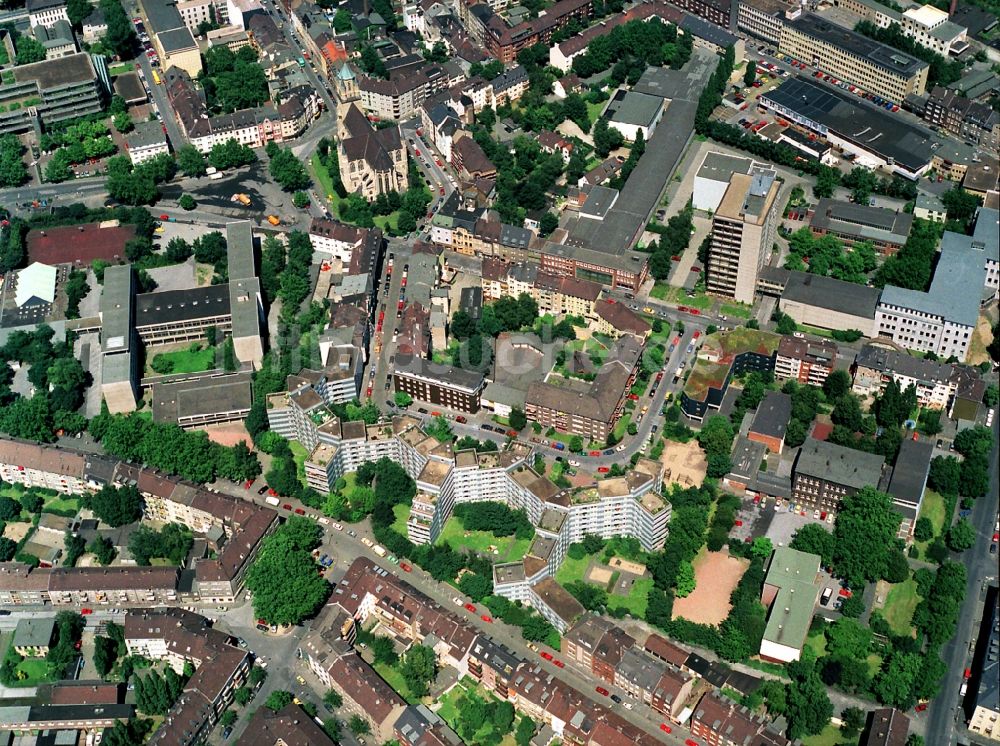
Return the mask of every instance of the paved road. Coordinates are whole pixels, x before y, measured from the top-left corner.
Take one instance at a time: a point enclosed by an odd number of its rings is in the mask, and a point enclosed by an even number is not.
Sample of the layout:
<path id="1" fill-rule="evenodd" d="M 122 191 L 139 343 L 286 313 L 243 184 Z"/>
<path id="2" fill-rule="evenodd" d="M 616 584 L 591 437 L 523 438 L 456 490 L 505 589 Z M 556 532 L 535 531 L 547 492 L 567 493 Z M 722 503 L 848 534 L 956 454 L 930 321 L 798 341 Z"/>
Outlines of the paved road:
<path id="1" fill-rule="evenodd" d="M 953 639 L 944 646 L 941 653 L 948 672 L 939 694 L 928 709 L 925 741 L 929 744 L 951 745 L 966 732 L 959 691 L 963 680 L 962 673 L 969 658 L 969 642 L 974 639 L 978 622 L 979 599 L 985 580 L 997 578 L 997 557 L 988 553 L 997 516 L 998 474 L 998 438 L 1000 434 L 1000 419 L 994 425 L 994 447 L 990 457 L 990 488 L 985 496 L 976 501 L 971 517 L 977 536 L 975 545 L 960 556 L 968 574 L 968 585 Z"/>
<path id="2" fill-rule="evenodd" d="M 156 85 L 152 74 L 153 70 L 147 56 L 141 50 L 135 61 L 142 71 L 151 100 L 160 114 L 167 131 L 169 142 L 174 151 L 178 150 L 188 142 L 180 126 L 168 101 L 164 84 Z M 162 82 L 163 71 L 157 70 Z"/>
<path id="3" fill-rule="evenodd" d="M 47 199 L 51 201 L 65 199 L 67 204 L 80 198 L 102 196 L 106 195 L 105 180 L 103 176 L 77 179 L 57 184 L 46 184 L 35 186 L 25 186 L 0 190 L 0 202 L 12 209 L 16 203 L 25 202 L 38 199 Z"/>

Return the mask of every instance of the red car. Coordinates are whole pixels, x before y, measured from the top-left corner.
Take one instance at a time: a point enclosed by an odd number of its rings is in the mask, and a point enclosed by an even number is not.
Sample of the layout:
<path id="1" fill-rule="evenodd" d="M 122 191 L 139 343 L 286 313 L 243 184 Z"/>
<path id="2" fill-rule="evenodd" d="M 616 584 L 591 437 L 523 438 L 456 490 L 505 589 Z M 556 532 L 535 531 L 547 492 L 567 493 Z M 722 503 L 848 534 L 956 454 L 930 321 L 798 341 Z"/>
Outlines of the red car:
<path id="1" fill-rule="evenodd" d="M 397 305 L 397 310 L 402 310 L 405 306 L 405 301 L 400 300 Z"/>
<path id="2" fill-rule="evenodd" d="M 292 508 L 291 504 L 286 503 L 282 505 L 283 509 L 290 511 L 292 510 Z"/>
<path id="3" fill-rule="evenodd" d="M 591 450 L 588 455 L 592 457 L 599 456 L 601 455 L 601 451 L 599 450 Z"/>
<path id="4" fill-rule="evenodd" d="M 596 691 L 600 694 L 604 696 L 609 696 L 609 692 L 606 688 L 599 686 L 597 688 L 596 686 Z"/>
<path id="5" fill-rule="evenodd" d="M 677 262 L 681 260 L 681 256 L 679 255 L 672 255 L 671 257 L 671 261 Z"/>
<path id="6" fill-rule="evenodd" d="M 403 562 L 402 561 L 399 565 L 401 569 L 405 572 L 411 572 L 412 570 L 412 566 L 407 563 Z"/>
<path id="7" fill-rule="evenodd" d="M 489 623 L 493 622 L 492 618 L 488 615 L 483 614 L 485 615 L 481 615 L 482 622 L 483 621 Z"/>
<path id="8" fill-rule="evenodd" d="M 301 508 L 297 508 L 293 511 L 298 515 L 305 515 L 305 511 Z"/>
<path id="9" fill-rule="evenodd" d="M 467 602 L 464 606 L 466 610 L 467 610 L 474 613 L 476 611 L 476 607 L 472 604 Z"/>
<path id="10" fill-rule="evenodd" d="M 663 731 L 667 733 L 671 733 L 672 729 L 669 725 L 665 723 L 661 723 L 659 727 Z"/>
<path id="11" fill-rule="evenodd" d="M 420 150 L 416 148 L 414 150 L 415 155 L 419 157 L 421 154 Z"/>
<path id="12" fill-rule="evenodd" d="M 737 527 L 742 527 L 743 525 L 743 521 L 741 520 L 736 520 L 733 524 Z"/>
<path id="13" fill-rule="evenodd" d="M 700 267 L 696 266 L 692 266 L 691 270 L 690 271 L 692 272 L 699 273 L 702 271 Z M 760 124 L 764 124 L 763 122 Z"/>
<path id="14" fill-rule="evenodd" d="M 842 588 L 839 592 L 839 596 L 846 598 L 851 598 L 853 594 L 852 595 L 852 591 L 846 588 Z"/>
<path id="15" fill-rule="evenodd" d="M 688 307 L 681 305 L 680 307 L 679 305 L 677 310 L 681 312 L 686 312 L 688 311 Z"/>
<path id="16" fill-rule="evenodd" d="M 659 382 L 662 380 L 663 376 L 663 372 L 662 371 L 658 373 L 657 372 L 656 381 Z"/>
<path id="17" fill-rule="evenodd" d="M 432 417 L 440 417 L 441 415 L 442 414 L 438 411 L 432 411 L 431 414 Z"/>
<path id="18" fill-rule="evenodd" d="M 963 673 L 963 678 L 967 680 L 971 678 L 971 673 L 972 673 L 970 668 L 965 668 L 964 672 Z"/>
<path id="19" fill-rule="evenodd" d="M 689 312 L 693 315 L 698 316 L 696 315 L 700 315 L 700 310 L 699 310 L 695 308 L 691 308 Z"/>
<path id="20" fill-rule="evenodd" d="M 463 424 L 467 423 L 467 418 L 461 415 L 457 415 L 455 419 L 459 424 Z"/>
<path id="21" fill-rule="evenodd" d="M 689 738 L 685 740 L 685 746 L 699 746 L 699 744 L 695 741 L 694 740 Z"/>
<path id="22" fill-rule="evenodd" d="M 926 711 L 928 707 L 928 703 L 920 703 L 915 707 L 915 711 L 917 712 L 921 712 Z"/>
<path id="23" fill-rule="evenodd" d="M 510 429 L 506 432 L 506 436 L 510 438 L 515 438 L 519 434 L 517 430 L 513 429 Z"/>
<path id="24" fill-rule="evenodd" d="M 609 468 L 604 466 L 602 466 L 598 468 L 598 472 L 601 473 L 607 473 L 609 472 Z"/>
<path id="25" fill-rule="evenodd" d="M 435 162 L 439 167 L 442 166 L 442 161 L 441 163 L 440 159 L 435 159 Z"/>
<path id="26" fill-rule="evenodd" d="M 277 496 L 277 492 L 274 489 L 270 488 L 268 490 L 268 495 L 273 497 Z"/>
<path id="27" fill-rule="evenodd" d="M 692 338 L 694 339 L 698 339 L 700 337 L 701 333 L 700 331 L 695 331 Z"/>
<path id="28" fill-rule="evenodd" d="M 93 614 L 93 610 L 89 608 L 85 608 L 81 609 L 81 614 L 84 615 L 89 615 Z"/>
<path id="29" fill-rule="evenodd" d="M 161 214 L 159 217 L 160 220 L 169 220 L 169 215 L 167 214 Z"/>
<path id="30" fill-rule="evenodd" d="M 252 485 L 253 483 L 253 479 L 248 479 L 244 484 L 244 489 L 249 489 Z"/>
<path id="31" fill-rule="evenodd" d="M 564 668 L 565 667 L 565 663 L 560 660 L 556 659 L 553 660 L 554 665 L 560 668 Z"/>
<path id="32" fill-rule="evenodd" d="M 442 197 L 445 193 L 445 189 L 444 187 L 440 187 L 439 192 Z"/>
<path id="33" fill-rule="evenodd" d="M 552 661 L 555 657 L 550 653 L 543 651 L 539 653 L 544 660 Z"/>
<path id="34" fill-rule="evenodd" d="M 78 651 L 81 649 L 82 645 L 82 640 L 77 640 L 75 644 L 74 645 L 74 649 Z"/>
<path id="35" fill-rule="evenodd" d="M 366 391 L 366 396 L 367 398 L 371 398 L 373 390 L 374 389 L 370 386 L 369 386 Z"/>
<path id="36" fill-rule="evenodd" d="M 675 337 L 672 341 L 672 345 L 676 347 L 680 342 L 680 338 L 679 337 Z"/>

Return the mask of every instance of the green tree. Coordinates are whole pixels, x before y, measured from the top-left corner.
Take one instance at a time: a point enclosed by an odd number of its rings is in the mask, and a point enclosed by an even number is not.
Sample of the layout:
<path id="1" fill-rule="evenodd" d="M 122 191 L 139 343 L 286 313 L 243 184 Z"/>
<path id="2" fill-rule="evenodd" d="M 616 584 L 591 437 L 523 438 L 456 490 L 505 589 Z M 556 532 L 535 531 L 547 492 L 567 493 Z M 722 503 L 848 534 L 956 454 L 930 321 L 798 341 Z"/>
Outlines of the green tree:
<path id="1" fill-rule="evenodd" d="M 46 55 L 45 47 L 32 36 L 22 34 L 17 38 L 16 45 L 16 63 L 18 66 L 41 61 L 45 59 Z"/>
<path id="2" fill-rule="evenodd" d="M 785 715 L 788 721 L 787 737 L 794 739 L 819 733 L 828 724 L 833 713 L 833 707 L 824 684 L 815 673 L 811 672 L 803 678 L 796 678 L 787 686 Z"/>
<path id="3" fill-rule="evenodd" d="M 402 408 L 408 408 L 413 402 L 412 396 L 402 391 L 397 391 L 394 395 L 394 402 L 397 407 Z"/>
<path id="4" fill-rule="evenodd" d="M 193 210 L 197 207 L 197 203 L 194 198 L 189 194 L 182 194 L 178 201 L 179 206 L 185 211 L 189 211 Z"/>
<path id="5" fill-rule="evenodd" d="M 743 78 L 744 85 L 748 87 L 752 86 L 756 79 L 756 63 L 750 59 L 746 59 L 746 66 Z"/>
<path id="6" fill-rule="evenodd" d="M 370 646 L 376 663 L 385 664 L 389 666 L 395 666 L 399 659 L 399 657 L 396 653 L 391 639 L 383 636 L 376 636 L 372 641 Z"/>
<path id="7" fill-rule="evenodd" d="M 104 485 L 100 490 L 92 495 L 88 501 L 90 509 L 105 523 L 113 527 L 119 527 L 139 520 L 142 515 L 142 497 L 137 488 L 131 485 L 116 487 L 112 485 Z"/>
<path id="8" fill-rule="evenodd" d="M 819 523 L 808 523 L 796 532 L 789 546 L 797 550 L 819 555 L 824 566 L 830 566 L 833 562 L 834 552 L 836 541 L 833 534 L 827 530 Z"/>
<path id="9" fill-rule="evenodd" d="M 292 192 L 308 188 L 312 182 L 302 162 L 288 149 L 279 149 L 270 157 L 269 172 L 271 176 L 285 191 Z"/>
<path id="10" fill-rule="evenodd" d="M 111 540 L 103 537 L 96 536 L 87 547 L 87 551 L 95 555 L 100 565 L 105 566 L 110 565 L 117 553 Z"/>
<path id="11" fill-rule="evenodd" d="M 852 380 L 848 372 L 841 370 L 835 370 L 829 374 L 822 387 L 828 401 L 835 401 L 850 391 L 852 386 Z"/>
<path id="12" fill-rule="evenodd" d="M 310 549 L 303 548 L 297 530 L 288 530 L 290 522 L 263 541 L 262 548 L 247 575 L 247 586 L 253 593 L 253 603 L 255 614 L 273 624 L 297 624 L 314 614 L 325 601 L 330 591 L 329 584 L 316 573 L 315 565 L 309 553 Z"/>
<path id="13" fill-rule="evenodd" d="M 410 691 L 417 697 L 423 697 L 428 693 L 430 683 L 432 683 L 436 675 L 436 656 L 432 648 L 420 645 L 413 645 L 405 654 L 399 669 Z"/>
<path id="14" fill-rule="evenodd" d="M 359 736 L 370 733 L 370 728 L 367 722 L 357 714 L 351 716 L 350 720 L 348 722 L 348 726 L 352 733 Z"/>
<path id="15" fill-rule="evenodd" d="M 536 726 L 533 720 L 529 717 L 522 715 L 514 734 L 515 742 L 518 746 L 529 746 L 534 735 Z"/>
<path id="16" fill-rule="evenodd" d="M 68 0 L 66 4 L 67 15 L 70 23 L 75 29 L 80 30 L 82 21 L 91 13 L 93 9 L 89 0 Z"/>
<path id="17" fill-rule="evenodd" d="M 207 169 L 204 156 L 193 145 L 187 144 L 179 148 L 176 153 L 176 160 L 178 168 L 184 175 L 194 177 L 204 176 Z"/>
<path id="18" fill-rule="evenodd" d="M 965 518 L 961 518 L 947 531 L 946 541 L 950 549 L 957 552 L 962 552 L 972 547 L 975 543 L 976 535 L 975 530 L 971 523 Z"/>
<path id="19" fill-rule="evenodd" d="M 308 193 L 302 191 L 298 191 L 294 193 L 292 200 L 293 206 L 299 209 L 304 209 L 308 207 L 311 201 Z"/>
<path id="20" fill-rule="evenodd" d="M 328 689 L 323 696 L 323 703 L 332 709 L 337 709 L 342 706 L 343 702 L 341 695 L 335 689 Z"/>
<path id="21" fill-rule="evenodd" d="M 893 507 L 891 498 L 873 487 L 866 487 L 858 492 L 843 499 L 841 511 L 837 515 L 834 534 L 835 542 L 833 554 L 834 564 L 838 574 L 855 587 L 864 581 L 873 582 L 883 578 L 886 573 L 889 553 L 895 547 L 894 540 L 902 518 Z"/>
<path id="22" fill-rule="evenodd" d="M 527 418 L 525 413 L 521 408 L 513 407 L 509 419 L 509 423 L 511 428 L 519 431 L 524 429 L 527 425 Z"/>
<path id="23" fill-rule="evenodd" d="M 694 570 L 692 564 L 686 560 L 682 560 L 678 566 L 675 593 L 676 597 L 681 598 L 685 598 L 693 592 L 696 586 L 696 582 Z"/>
<path id="24" fill-rule="evenodd" d="M 264 706 L 274 711 L 279 711 L 293 702 L 293 694 L 285 690 L 275 690 L 270 693 L 265 702 Z"/>

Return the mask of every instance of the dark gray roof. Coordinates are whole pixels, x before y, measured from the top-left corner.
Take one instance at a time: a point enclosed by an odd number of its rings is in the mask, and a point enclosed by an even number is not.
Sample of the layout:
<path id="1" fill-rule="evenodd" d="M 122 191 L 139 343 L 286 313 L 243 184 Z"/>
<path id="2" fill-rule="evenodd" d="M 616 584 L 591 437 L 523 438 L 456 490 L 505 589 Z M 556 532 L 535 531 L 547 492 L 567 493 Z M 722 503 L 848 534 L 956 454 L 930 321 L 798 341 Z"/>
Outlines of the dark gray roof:
<path id="1" fill-rule="evenodd" d="M 971 682 L 973 687 L 972 705 L 981 707 L 994 712 L 1000 711 L 1000 627 L 997 586 L 993 584 L 988 590 L 973 661 L 973 677 Z M 967 706 L 967 712 L 971 711 L 973 707 Z"/>
<path id="2" fill-rule="evenodd" d="M 833 88 L 819 85 L 803 77 L 792 77 L 773 90 L 761 95 L 761 101 L 772 103 L 785 108 L 866 150 L 887 158 L 913 172 L 925 167 L 930 161 L 938 144 L 930 130 L 910 123 L 877 107 L 858 101 L 856 97 Z"/>
<path id="3" fill-rule="evenodd" d="M 194 38 L 190 31 L 187 27 L 181 27 L 162 32 L 157 34 L 164 52 L 167 54 L 180 51 L 197 48 Z"/>
<path id="4" fill-rule="evenodd" d="M 913 216 L 909 213 L 830 199 L 821 199 L 817 204 L 810 224 L 810 228 L 836 232 L 854 237 L 859 240 L 870 240 L 903 244 L 908 236 L 913 222 Z"/>
<path id="5" fill-rule="evenodd" d="M 749 432 L 763 435 L 783 439 L 792 412 L 792 401 L 790 396 L 781 392 L 767 391 L 755 414 Z"/>
<path id="6" fill-rule="evenodd" d="M 629 91 L 622 96 L 617 102 L 613 102 L 609 115 L 609 121 L 645 127 L 651 127 L 663 106 L 663 98 L 647 94 Z"/>
<path id="7" fill-rule="evenodd" d="M 184 27 L 180 14 L 176 7 L 176 3 L 169 0 L 143 0 L 143 8 L 148 22 L 147 26 L 150 32 L 158 34 L 168 30 Z"/>
<path id="8" fill-rule="evenodd" d="M 428 379 L 442 386 L 476 391 L 482 388 L 484 379 L 482 373 L 466 370 L 449 365 L 437 364 L 425 359 L 411 356 L 407 359 L 397 356 L 395 372 L 399 374 Z"/>
<path id="9" fill-rule="evenodd" d="M 184 418 L 242 411 L 248 411 L 252 403 L 250 374 L 239 373 L 234 375 L 199 379 L 174 383 L 154 384 L 152 393 L 154 422 L 177 423 L 179 419 Z"/>
<path id="10" fill-rule="evenodd" d="M 782 300 L 797 302 L 833 311 L 870 319 L 874 318 L 875 310 L 878 303 L 880 292 L 878 288 L 872 288 L 831 278 L 799 271 L 790 271 L 782 296 Z"/>
<path id="11" fill-rule="evenodd" d="M 834 24 L 814 14 L 806 13 L 799 18 L 786 23 L 795 30 L 818 40 L 823 43 L 833 45 L 843 50 L 853 57 L 862 59 L 886 72 L 896 75 L 909 77 L 915 75 L 922 69 L 928 66 L 925 62 L 886 45 L 880 43 L 850 29 Z"/>
<path id="12" fill-rule="evenodd" d="M 901 444 L 895 463 L 888 489 L 895 502 L 914 508 L 919 506 L 923 496 L 934 448 L 933 443 L 929 440 L 921 440 L 905 439 Z"/>
<path id="13" fill-rule="evenodd" d="M 885 460 L 884 456 L 855 450 L 824 441 L 808 438 L 801 448 L 795 466 L 795 474 L 804 474 L 858 490 L 866 486 L 878 486 Z"/>
<path id="14" fill-rule="evenodd" d="M 135 300 L 135 310 L 136 326 L 142 326 L 191 320 L 222 314 L 230 313 L 229 286 L 224 284 L 192 289 L 167 291 L 136 295 Z"/>
<path id="15" fill-rule="evenodd" d="M 163 126 L 159 120 L 138 122 L 135 126 L 134 131 L 128 134 L 125 139 L 129 148 L 138 148 L 150 146 L 158 144 L 166 144 L 166 136 L 163 130 Z"/>

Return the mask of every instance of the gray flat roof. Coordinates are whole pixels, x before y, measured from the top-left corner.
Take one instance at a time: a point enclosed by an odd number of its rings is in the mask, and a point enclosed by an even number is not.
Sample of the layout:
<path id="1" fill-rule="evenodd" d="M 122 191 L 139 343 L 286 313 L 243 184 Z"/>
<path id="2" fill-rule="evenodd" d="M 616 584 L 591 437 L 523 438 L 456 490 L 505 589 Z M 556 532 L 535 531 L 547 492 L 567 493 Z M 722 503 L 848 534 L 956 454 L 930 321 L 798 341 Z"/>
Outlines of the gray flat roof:
<path id="1" fill-rule="evenodd" d="M 599 186 L 595 186 L 590 189 L 585 202 L 580 213 L 594 216 L 603 219 L 614 204 L 619 195 L 618 190 L 607 187 Z"/>
<path id="2" fill-rule="evenodd" d="M 252 278 L 256 276 L 254 258 L 252 222 L 248 221 L 227 223 L 226 231 L 228 274 L 229 280 Z"/>
<path id="3" fill-rule="evenodd" d="M 929 290 L 924 292 L 887 285 L 883 290 L 880 304 L 911 309 L 970 327 L 975 327 L 978 321 L 981 296 L 986 277 L 986 250 L 974 247 L 975 238 L 947 231 L 943 235 L 939 258 Z"/>
<path id="4" fill-rule="evenodd" d="M 838 90 L 822 86 L 802 77 L 793 77 L 760 97 L 762 102 L 772 102 L 867 150 L 915 172 L 929 164 L 939 143 L 930 130 L 907 122 L 883 110 L 849 97 Z"/>
<path id="5" fill-rule="evenodd" d="M 171 383 L 154 384 L 152 393 L 154 422 L 175 423 L 182 418 L 248 410 L 252 403 L 250 373 L 239 373 L 234 375 L 200 379 Z"/>
<path id="6" fill-rule="evenodd" d="M 879 288 L 872 288 L 831 278 L 799 271 L 791 271 L 785 284 L 785 288 L 781 295 L 782 300 L 797 302 L 855 316 L 873 319 L 880 295 Z"/>
<path id="7" fill-rule="evenodd" d="M 129 350 L 132 324 L 132 317 L 134 301 L 133 290 L 133 279 L 131 265 L 112 265 L 105 269 L 103 290 L 101 295 L 100 308 L 102 319 L 101 339 L 103 352 L 123 352 Z"/>
<path id="8" fill-rule="evenodd" d="M 197 45 L 191 32 L 185 25 L 184 27 L 172 29 L 161 32 L 157 35 L 164 52 L 168 54 L 195 48 L 196 49 Z"/>
<path id="9" fill-rule="evenodd" d="M 897 501 L 908 507 L 917 507 L 920 503 L 924 493 L 934 447 L 933 442 L 929 440 L 914 440 L 906 437 L 901 444 L 888 487 L 888 493 Z"/>
<path id="10" fill-rule="evenodd" d="M 663 105 L 663 98 L 633 91 L 627 91 L 617 104 L 612 112 L 609 117 L 611 121 L 646 127 L 652 126 Z"/>
<path id="11" fill-rule="evenodd" d="M 141 0 L 141 4 L 147 18 L 149 31 L 155 34 L 185 26 L 179 12 L 176 7 L 176 3 L 169 0 Z"/>
<path id="12" fill-rule="evenodd" d="M 749 173 L 753 159 L 715 151 L 710 151 L 705 157 L 697 173 L 697 177 L 728 183 L 733 173 Z"/>
<path id="13" fill-rule="evenodd" d="M 880 43 L 852 30 L 830 22 L 814 14 L 805 13 L 800 18 L 787 22 L 788 26 L 799 32 L 819 40 L 823 43 L 833 45 L 847 52 L 854 57 L 859 58 L 892 74 L 910 78 L 929 65 L 925 62 L 889 46 Z"/>
<path id="14" fill-rule="evenodd" d="M 125 98 L 126 102 L 145 102 L 148 97 L 144 88 L 136 72 L 130 72 L 116 76 L 114 83 L 114 92 Z"/>
<path id="15" fill-rule="evenodd" d="M 823 198 L 818 202 L 809 226 L 815 229 L 834 231 L 860 239 L 904 244 L 914 221 L 910 213 Z"/>
<path id="16" fill-rule="evenodd" d="M 96 74 L 89 54 L 79 53 L 64 57 L 15 67 L 10 70 L 18 84 L 29 81 L 37 81 L 40 89 L 45 90 L 73 84 L 77 84 L 95 80 Z"/>
<path id="17" fill-rule="evenodd" d="M 751 425 L 750 432 L 783 439 L 791 416 L 792 408 L 792 401 L 790 396 L 782 392 L 768 391 L 758 407 Z"/>

